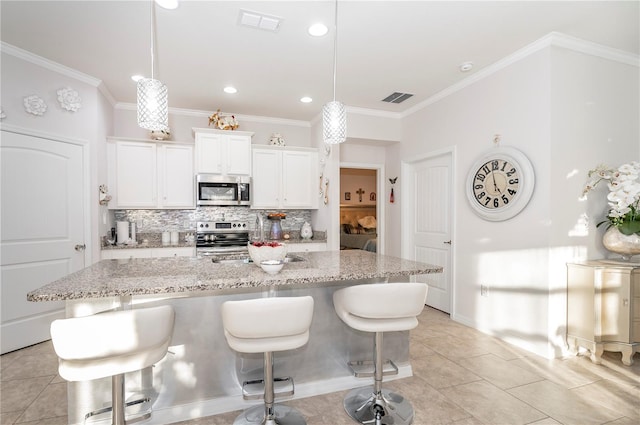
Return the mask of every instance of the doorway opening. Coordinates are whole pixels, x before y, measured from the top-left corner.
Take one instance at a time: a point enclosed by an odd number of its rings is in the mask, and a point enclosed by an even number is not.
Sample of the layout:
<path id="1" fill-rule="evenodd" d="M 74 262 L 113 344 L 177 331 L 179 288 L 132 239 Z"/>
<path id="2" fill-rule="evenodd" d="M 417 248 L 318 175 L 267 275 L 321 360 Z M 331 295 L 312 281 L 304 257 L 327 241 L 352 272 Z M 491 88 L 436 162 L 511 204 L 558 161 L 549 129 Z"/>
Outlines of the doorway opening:
<path id="1" fill-rule="evenodd" d="M 384 253 L 384 213 L 380 197 L 383 186 L 381 182 L 384 174 L 381 165 L 351 164 L 341 164 L 340 173 L 340 250 L 357 249 L 373 252 Z"/>

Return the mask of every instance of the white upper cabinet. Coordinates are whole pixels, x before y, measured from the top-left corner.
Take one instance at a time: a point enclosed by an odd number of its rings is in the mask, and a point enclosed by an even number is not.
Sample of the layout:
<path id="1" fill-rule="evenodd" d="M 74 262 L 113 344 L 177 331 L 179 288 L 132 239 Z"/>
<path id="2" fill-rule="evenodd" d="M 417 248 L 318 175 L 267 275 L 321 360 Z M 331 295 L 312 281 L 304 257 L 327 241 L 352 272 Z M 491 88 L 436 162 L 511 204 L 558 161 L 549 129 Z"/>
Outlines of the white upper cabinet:
<path id="1" fill-rule="evenodd" d="M 266 146 L 253 146 L 252 187 L 252 208 L 263 209 L 273 208 L 282 209 L 318 209 L 319 190 L 316 186 L 318 175 L 318 153 L 316 149 L 308 148 L 289 148 Z"/>
<path id="2" fill-rule="evenodd" d="M 196 173 L 206 173 L 226 175 L 236 175 L 251 176 L 251 139 L 254 133 L 250 132 L 214 130 L 203 128 L 193 128 L 193 132 L 195 140 Z"/>
<path id="3" fill-rule="evenodd" d="M 193 165 L 194 159 L 194 149 L 193 145 L 174 145 L 164 144 L 158 146 L 158 151 L 159 171 L 158 175 L 159 193 L 159 207 L 168 208 L 195 208 L 195 190 L 194 183 L 195 177 Z"/>
<path id="4" fill-rule="evenodd" d="M 115 209 L 128 208 L 132 209 L 177 208 L 195 208 L 194 170 L 193 163 L 193 145 L 173 143 L 158 143 L 149 141 L 118 139 L 109 139 L 108 148 L 108 165 L 109 187 L 112 198 L 108 208 Z"/>

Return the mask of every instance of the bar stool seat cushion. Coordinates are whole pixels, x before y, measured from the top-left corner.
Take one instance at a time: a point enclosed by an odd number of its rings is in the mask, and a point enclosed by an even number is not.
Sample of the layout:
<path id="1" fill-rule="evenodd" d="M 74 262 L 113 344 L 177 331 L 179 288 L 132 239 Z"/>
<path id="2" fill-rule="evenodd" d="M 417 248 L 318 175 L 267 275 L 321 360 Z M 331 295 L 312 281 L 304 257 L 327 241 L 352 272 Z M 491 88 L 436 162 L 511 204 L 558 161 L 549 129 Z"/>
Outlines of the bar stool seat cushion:
<path id="1" fill-rule="evenodd" d="M 222 306 L 222 314 L 225 336 L 230 347 L 237 352 L 248 353 L 259 353 L 290 350 L 301 347 L 306 344 L 309 338 L 309 327 L 312 319 L 314 302 L 312 296 L 302 297 L 275 297 L 236 301 L 227 301 Z"/>
<path id="2" fill-rule="evenodd" d="M 90 316 L 56 320 L 51 323 L 51 335 L 55 351 L 59 358 L 59 374 L 68 381 L 85 381 L 125 373 L 145 368 L 159 361 L 166 355 L 173 331 L 175 316 L 174 310 L 169 306 L 156 307 L 101 313 Z"/>
<path id="3" fill-rule="evenodd" d="M 339 318 L 354 329 L 366 332 L 384 332 L 409 330 L 415 328 L 418 324 L 417 317 L 424 308 L 428 286 L 421 283 L 402 282 L 398 283 L 388 283 L 356 285 L 341 289 L 335 292 L 333 297 L 335 310 Z"/>

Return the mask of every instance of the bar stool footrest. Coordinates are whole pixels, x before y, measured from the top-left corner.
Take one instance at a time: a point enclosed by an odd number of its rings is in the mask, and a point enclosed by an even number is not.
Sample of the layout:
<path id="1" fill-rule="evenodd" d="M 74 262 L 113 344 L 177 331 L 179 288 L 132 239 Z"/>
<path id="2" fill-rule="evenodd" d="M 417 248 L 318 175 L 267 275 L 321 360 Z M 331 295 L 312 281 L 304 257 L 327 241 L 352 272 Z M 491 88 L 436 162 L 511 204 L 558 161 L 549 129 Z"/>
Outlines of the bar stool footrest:
<path id="1" fill-rule="evenodd" d="M 103 408 L 92 411 L 86 414 L 84 418 L 85 424 L 88 419 L 94 416 L 114 411 L 112 406 L 108 406 Z M 144 420 L 145 420 L 151 417 L 151 411 L 148 412 L 127 420 L 126 423 L 129 424 Z M 145 403 L 150 401 L 150 397 L 143 397 L 143 398 L 132 400 L 125 403 L 125 408 L 128 407 Z"/>
<path id="2" fill-rule="evenodd" d="M 348 362 L 348 365 L 355 377 L 373 377 L 375 370 L 374 366 L 374 362 L 370 360 L 360 360 Z M 383 361 L 383 376 L 390 376 L 397 375 L 399 370 L 397 366 L 394 362 L 390 360 Z"/>
<path id="3" fill-rule="evenodd" d="M 264 379 L 258 379 L 256 380 L 251 380 L 243 382 L 242 389 L 243 399 L 247 400 L 264 399 Z M 291 377 L 276 377 L 274 380 L 274 397 L 284 397 L 293 395 L 295 390 L 293 378 Z"/>

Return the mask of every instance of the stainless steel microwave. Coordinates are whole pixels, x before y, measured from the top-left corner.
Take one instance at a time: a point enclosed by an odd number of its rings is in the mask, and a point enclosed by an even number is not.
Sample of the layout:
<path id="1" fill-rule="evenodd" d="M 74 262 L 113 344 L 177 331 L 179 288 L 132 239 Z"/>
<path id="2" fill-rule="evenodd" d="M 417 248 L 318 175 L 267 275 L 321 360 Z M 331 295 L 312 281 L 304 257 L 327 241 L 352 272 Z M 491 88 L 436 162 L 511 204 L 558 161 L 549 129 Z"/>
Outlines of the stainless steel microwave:
<path id="1" fill-rule="evenodd" d="M 198 206 L 250 206 L 250 184 L 251 178 L 247 176 L 242 176 L 234 177 L 209 174 L 198 174 L 196 177 L 196 202 Z"/>

